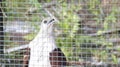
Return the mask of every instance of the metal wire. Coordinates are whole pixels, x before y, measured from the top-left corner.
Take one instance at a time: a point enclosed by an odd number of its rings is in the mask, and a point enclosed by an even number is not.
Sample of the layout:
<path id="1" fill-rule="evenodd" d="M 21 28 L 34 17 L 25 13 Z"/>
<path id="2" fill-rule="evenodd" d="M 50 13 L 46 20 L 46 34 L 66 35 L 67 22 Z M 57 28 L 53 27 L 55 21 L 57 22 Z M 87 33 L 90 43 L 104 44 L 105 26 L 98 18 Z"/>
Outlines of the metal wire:
<path id="1" fill-rule="evenodd" d="M 0 34 L 0 38 L 4 37 L 4 40 L 0 40 L 0 42 L 4 42 L 4 44 L 0 44 L 0 47 L 5 47 L 4 48 L 0 48 L 0 51 L 4 51 L 4 53 L 0 52 L 0 57 L 1 55 L 5 56 L 0 58 L 0 67 L 23 67 L 23 57 L 24 57 L 27 50 L 28 45 L 34 38 L 38 32 L 40 28 L 41 21 L 45 18 L 48 17 L 52 17 L 56 19 L 58 23 L 55 24 L 55 30 L 56 43 L 58 47 L 62 50 L 66 57 L 69 64 L 69 66 L 64 66 L 67 67 L 120 67 L 120 53 L 119 55 L 120 49 L 120 44 L 119 46 L 120 40 L 120 34 L 119 36 L 120 29 L 120 25 L 119 27 L 120 21 L 119 22 L 120 12 L 120 1 L 118 0 L 64 0 L 59 1 L 53 0 L 43 0 L 14 0 L 5 0 L 0 7 L 2 10 L 4 20 L 3 21 L 4 25 L 0 27 L 4 28 L 4 30 L 0 32 L 4 32 L 4 36 Z M 0 21 L 1 24 L 3 22 L 1 21 Z"/>

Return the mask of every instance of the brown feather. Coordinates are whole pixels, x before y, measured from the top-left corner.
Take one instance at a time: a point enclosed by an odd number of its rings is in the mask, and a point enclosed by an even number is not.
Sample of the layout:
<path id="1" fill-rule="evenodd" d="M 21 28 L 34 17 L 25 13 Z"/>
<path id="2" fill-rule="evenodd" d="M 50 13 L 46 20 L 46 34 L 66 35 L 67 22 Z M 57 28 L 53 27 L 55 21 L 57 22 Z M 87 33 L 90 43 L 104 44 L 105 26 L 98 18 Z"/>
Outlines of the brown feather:
<path id="1" fill-rule="evenodd" d="M 23 67 L 28 67 L 28 65 L 30 57 L 30 48 L 26 48 L 27 51 L 26 52 L 24 56 L 23 57 Z"/>
<path id="2" fill-rule="evenodd" d="M 66 66 L 66 58 L 64 54 L 61 50 L 60 48 L 57 48 L 53 50 L 49 55 L 50 55 L 49 60 L 50 58 L 50 63 L 52 67 L 59 67 Z"/>

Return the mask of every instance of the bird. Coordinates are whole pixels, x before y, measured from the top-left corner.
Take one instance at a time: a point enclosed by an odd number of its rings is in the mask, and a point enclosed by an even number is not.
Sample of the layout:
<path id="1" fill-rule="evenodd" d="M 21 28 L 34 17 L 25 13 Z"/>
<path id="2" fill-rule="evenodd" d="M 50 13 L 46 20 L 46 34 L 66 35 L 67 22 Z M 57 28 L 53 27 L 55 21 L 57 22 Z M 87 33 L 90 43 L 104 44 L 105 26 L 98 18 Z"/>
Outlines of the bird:
<path id="1" fill-rule="evenodd" d="M 33 40 L 29 43 L 29 48 L 28 46 L 29 50 L 29 54 L 28 52 L 27 55 L 25 55 L 23 59 L 24 59 L 24 66 L 22 67 L 62 67 L 66 66 L 67 62 L 66 56 L 65 55 L 60 48 L 56 45 L 54 33 L 53 28 L 54 30 L 54 25 L 56 22 L 54 18 L 50 17 L 43 19 L 42 23 L 41 21 L 40 29 L 38 33 Z"/>

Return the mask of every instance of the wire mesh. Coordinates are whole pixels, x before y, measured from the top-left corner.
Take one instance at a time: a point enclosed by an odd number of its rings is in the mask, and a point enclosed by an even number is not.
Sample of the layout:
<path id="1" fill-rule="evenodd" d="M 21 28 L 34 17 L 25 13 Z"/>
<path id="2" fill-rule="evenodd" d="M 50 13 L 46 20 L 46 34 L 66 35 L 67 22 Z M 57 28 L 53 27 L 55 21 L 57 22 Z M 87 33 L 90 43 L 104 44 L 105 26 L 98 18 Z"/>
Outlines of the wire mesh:
<path id="1" fill-rule="evenodd" d="M 118 0 L 3 0 L 1 7 L 0 5 L 1 12 L 3 15 L 3 26 L 4 30 L 0 32 L 4 32 L 4 35 L 0 35 L 0 38 L 4 36 L 4 40 L 0 39 L 0 42 L 4 42 L 4 44 L 0 44 L 0 47 L 4 47 L 5 48 L 0 48 L 0 51 L 4 51 L 4 53 L 0 52 L 0 56 L 4 55 L 2 56 L 4 57 L 0 57 L 0 67 L 24 67 L 24 65 L 23 61 L 25 60 L 24 57 L 28 56 L 28 55 L 30 51 L 28 47 L 30 42 L 35 38 L 40 29 L 40 25 L 43 19 L 49 17 L 56 18 L 54 19 L 58 22 L 55 24 L 54 33 L 56 38 L 55 40 L 56 44 L 62 51 L 64 53 L 67 60 L 67 64 L 69 64 L 64 67 L 120 67 L 120 56 L 119 51 L 120 53 L 120 48 L 119 41 L 120 43 L 120 38 L 119 31 L 120 33 L 120 28 L 119 24 L 120 24 L 119 20 L 120 14 L 120 1 Z M 55 66 L 55 67 L 59 67 L 60 66 Z M 26 60 L 30 61 L 29 59 Z M 58 56 L 61 57 L 63 56 Z M 48 67 L 50 66 L 45 66 Z"/>

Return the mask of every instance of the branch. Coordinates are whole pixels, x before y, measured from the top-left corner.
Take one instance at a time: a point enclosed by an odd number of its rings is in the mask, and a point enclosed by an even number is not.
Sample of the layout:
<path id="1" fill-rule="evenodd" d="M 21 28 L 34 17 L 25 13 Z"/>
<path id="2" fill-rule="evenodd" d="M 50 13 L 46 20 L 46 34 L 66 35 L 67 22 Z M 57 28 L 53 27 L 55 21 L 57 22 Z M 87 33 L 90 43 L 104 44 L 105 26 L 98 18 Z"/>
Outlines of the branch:
<path id="1" fill-rule="evenodd" d="M 44 12 L 47 12 L 49 16 L 55 18 L 58 23 L 60 21 L 46 8 L 50 8 L 50 7 L 55 5 L 58 4 L 56 1 L 54 1 L 49 3 L 44 3 L 42 7 L 40 7 L 46 11 Z M 27 10 L 26 15 L 30 15 L 38 10 L 38 8 L 36 7 L 31 7 Z"/>
<path id="2" fill-rule="evenodd" d="M 88 36 L 94 36 L 92 37 L 99 36 L 107 34 L 111 34 L 117 32 L 119 32 L 120 30 L 120 29 L 115 29 L 111 30 L 105 31 L 104 32 L 100 34 L 96 33 L 92 34 L 88 34 Z"/>
<path id="3" fill-rule="evenodd" d="M 43 9 L 45 8 L 49 8 L 48 7 L 58 4 L 56 3 L 58 2 L 54 1 L 49 3 L 44 3 L 42 7 L 39 7 Z M 33 6 L 29 8 L 26 13 L 27 15 L 31 15 L 31 13 L 33 13 L 39 9 L 37 7 L 33 7 Z"/>
<path id="4" fill-rule="evenodd" d="M 50 11 L 46 8 L 44 8 L 44 10 L 51 16 L 49 17 L 53 17 L 58 23 L 59 21 Z"/>
<path id="5" fill-rule="evenodd" d="M 106 41 L 110 42 L 115 43 L 120 43 L 120 38 L 114 38 L 113 39 L 109 39 Z"/>
<path id="6" fill-rule="evenodd" d="M 28 44 L 20 46 L 7 49 L 4 50 L 4 53 L 10 53 L 16 51 L 27 48 L 29 45 L 30 44 Z"/>
<path id="7" fill-rule="evenodd" d="M 2 12 L 4 17 L 8 17 L 7 16 L 4 11 L 0 3 L 0 8 Z"/>

